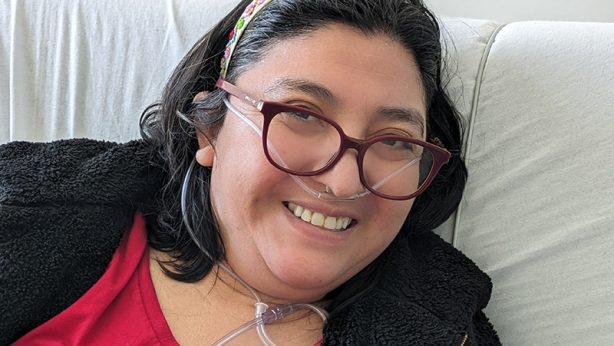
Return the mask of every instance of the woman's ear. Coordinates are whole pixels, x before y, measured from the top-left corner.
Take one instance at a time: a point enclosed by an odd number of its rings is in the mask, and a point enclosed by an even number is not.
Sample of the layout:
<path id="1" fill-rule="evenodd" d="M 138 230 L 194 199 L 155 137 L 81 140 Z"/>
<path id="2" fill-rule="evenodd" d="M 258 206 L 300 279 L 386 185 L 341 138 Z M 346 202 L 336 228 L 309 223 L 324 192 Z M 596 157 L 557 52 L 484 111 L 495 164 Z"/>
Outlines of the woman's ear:
<path id="1" fill-rule="evenodd" d="M 203 167 L 212 167 L 214 160 L 214 150 L 212 145 L 208 137 L 202 131 L 197 128 L 196 132 L 199 148 L 196 153 L 195 156 L 196 161 Z M 193 99 L 193 103 L 195 103 L 203 100 L 207 95 L 204 91 L 200 91 Z"/>
<path id="2" fill-rule="evenodd" d="M 206 91 L 202 91 L 200 92 L 194 96 L 193 101 L 193 103 L 199 102 L 205 99 L 206 95 L 208 95 L 204 92 Z"/>
<path id="3" fill-rule="evenodd" d="M 200 146 L 195 155 L 196 160 L 201 166 L 206 167 L 211 167 L 213 166 L 214 158 L 214 151 L 213 147 L 209 144 L 205 146 L 204 147 Z M 200 139 L 199 142 L 200 144 Z"/>

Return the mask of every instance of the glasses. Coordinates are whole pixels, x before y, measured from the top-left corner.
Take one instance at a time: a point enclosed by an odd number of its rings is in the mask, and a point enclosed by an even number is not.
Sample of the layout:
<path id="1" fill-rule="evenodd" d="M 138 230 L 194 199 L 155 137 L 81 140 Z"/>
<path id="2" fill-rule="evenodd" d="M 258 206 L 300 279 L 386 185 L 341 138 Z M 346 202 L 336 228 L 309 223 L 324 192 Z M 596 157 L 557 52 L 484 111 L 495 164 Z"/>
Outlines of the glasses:
<path id="1" fill-rule="evenodd" d="M 313 176 L 321 174 L 332 168 L 348 149 L 356 149 L 359 178 L 363 186 L 372 193 L 380 197 L 393 200 L 406 200 L 416 197 L 427 188 L 443 165 L 447 163 L 451 155 L 448 151 L 437 145 L 413 138 L 399 135 L 384 134 L 363 140 L 347 136 L 339 125 L 326 116 L 308 109 L 282 103 L 258 100 L 220 77 L 215 85 L 231 95 L 254 107 L 263 117 L 263 129 L 256 128 L 255 124 L 235 110 L 235 113 L 261 134 L 265 155 L 270 163 L 280 170 L 295 176 Z"/>

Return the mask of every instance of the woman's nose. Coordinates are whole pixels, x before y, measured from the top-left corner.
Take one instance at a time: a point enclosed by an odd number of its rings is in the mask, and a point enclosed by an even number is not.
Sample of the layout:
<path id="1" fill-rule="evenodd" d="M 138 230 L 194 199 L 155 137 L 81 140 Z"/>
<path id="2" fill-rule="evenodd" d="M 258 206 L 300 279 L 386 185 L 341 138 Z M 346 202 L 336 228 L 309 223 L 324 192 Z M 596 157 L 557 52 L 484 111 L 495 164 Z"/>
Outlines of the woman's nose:
<path id="1" fill-rule="evenodd" d="M 360 180 L 360 174 L 357 159 L 357 154 L 355 150 L 348 150 L 343 153 L 341 158 L 327 171 L 319 175 L 312 177 L 313 179 L 324 186 L 322 190 L 326 189 L 328 193 L 330 193 L 339 198 L 355 196 L 365 191 L 365 189 Z"/>

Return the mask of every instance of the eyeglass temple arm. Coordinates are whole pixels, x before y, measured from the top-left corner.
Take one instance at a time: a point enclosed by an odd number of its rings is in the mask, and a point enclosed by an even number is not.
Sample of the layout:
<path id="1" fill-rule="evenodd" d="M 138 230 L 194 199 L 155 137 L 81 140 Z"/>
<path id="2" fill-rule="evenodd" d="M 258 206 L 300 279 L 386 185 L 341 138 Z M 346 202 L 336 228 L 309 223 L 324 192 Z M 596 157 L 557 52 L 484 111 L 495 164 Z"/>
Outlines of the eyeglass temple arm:
<path id="1" fill-rule="evenodd" d="M 261 112 L 264 105 L 264 102 L 256 99 L 247 94 L 237 87 L 223 79 L 224 78 L 219 78 L 216 83 L 216 87 L 217 87 L 242 100 L 250 104 L 256 108 Z"/>
<path id="2" fill-rule="evenodd" d="M 421 160 L 422 156 L 417 158 L 416 158 L 402 166 L 378 182 L 370 187 L 376 190 L 390 180 L 397 176 L 403 171 Z"/>

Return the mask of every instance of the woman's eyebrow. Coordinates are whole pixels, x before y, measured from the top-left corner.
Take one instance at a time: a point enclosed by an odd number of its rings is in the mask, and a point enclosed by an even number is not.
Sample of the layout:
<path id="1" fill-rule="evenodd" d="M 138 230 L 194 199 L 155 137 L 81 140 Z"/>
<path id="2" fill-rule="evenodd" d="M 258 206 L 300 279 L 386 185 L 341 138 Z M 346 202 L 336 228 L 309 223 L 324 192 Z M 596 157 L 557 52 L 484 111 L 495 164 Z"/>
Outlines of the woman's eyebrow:
<path id="1" fill-rule="evenodd" d="M 332 105 L 336 105 L 338 102 L 336 98 L 331 91 L 324 86 L 318 83 L 306 80 L 288 78 L 284 78 L 278 80 L 270 87 L 265 90 L 265 93 L 269 93 L 276 94 L 283 90 L 300 91 L 322 100 Z"/>
<path id="2" fill-rule="evenodd" d="M 421 134 L 425 133 L 424 132 L 425 126 L 425 118 L 420 111 L 414 108 L 407 108 L 385 107 L 379 108 L 377 113 L 384 118 L 395 121 L 399 121 L 409 123 L 418 128 Z"/>
<path id="3" fill-rule="evenodd" d="M 303 92 L 320 99 L 334 106 L 338 104 L 338 100 L 328 88 L 318 83 L 309 80 L 288 78 L 283 78 L 278 80 L 270 87 L 265 90 L 265 94 L 276 94 L 286 90 Z M 424 133 L 424 117 L 421 112 L 414 108 L 392 107 L 380 107 L 376 113 L 386 119 L 410 123 L 419 129 L 420 133 Z"/>

